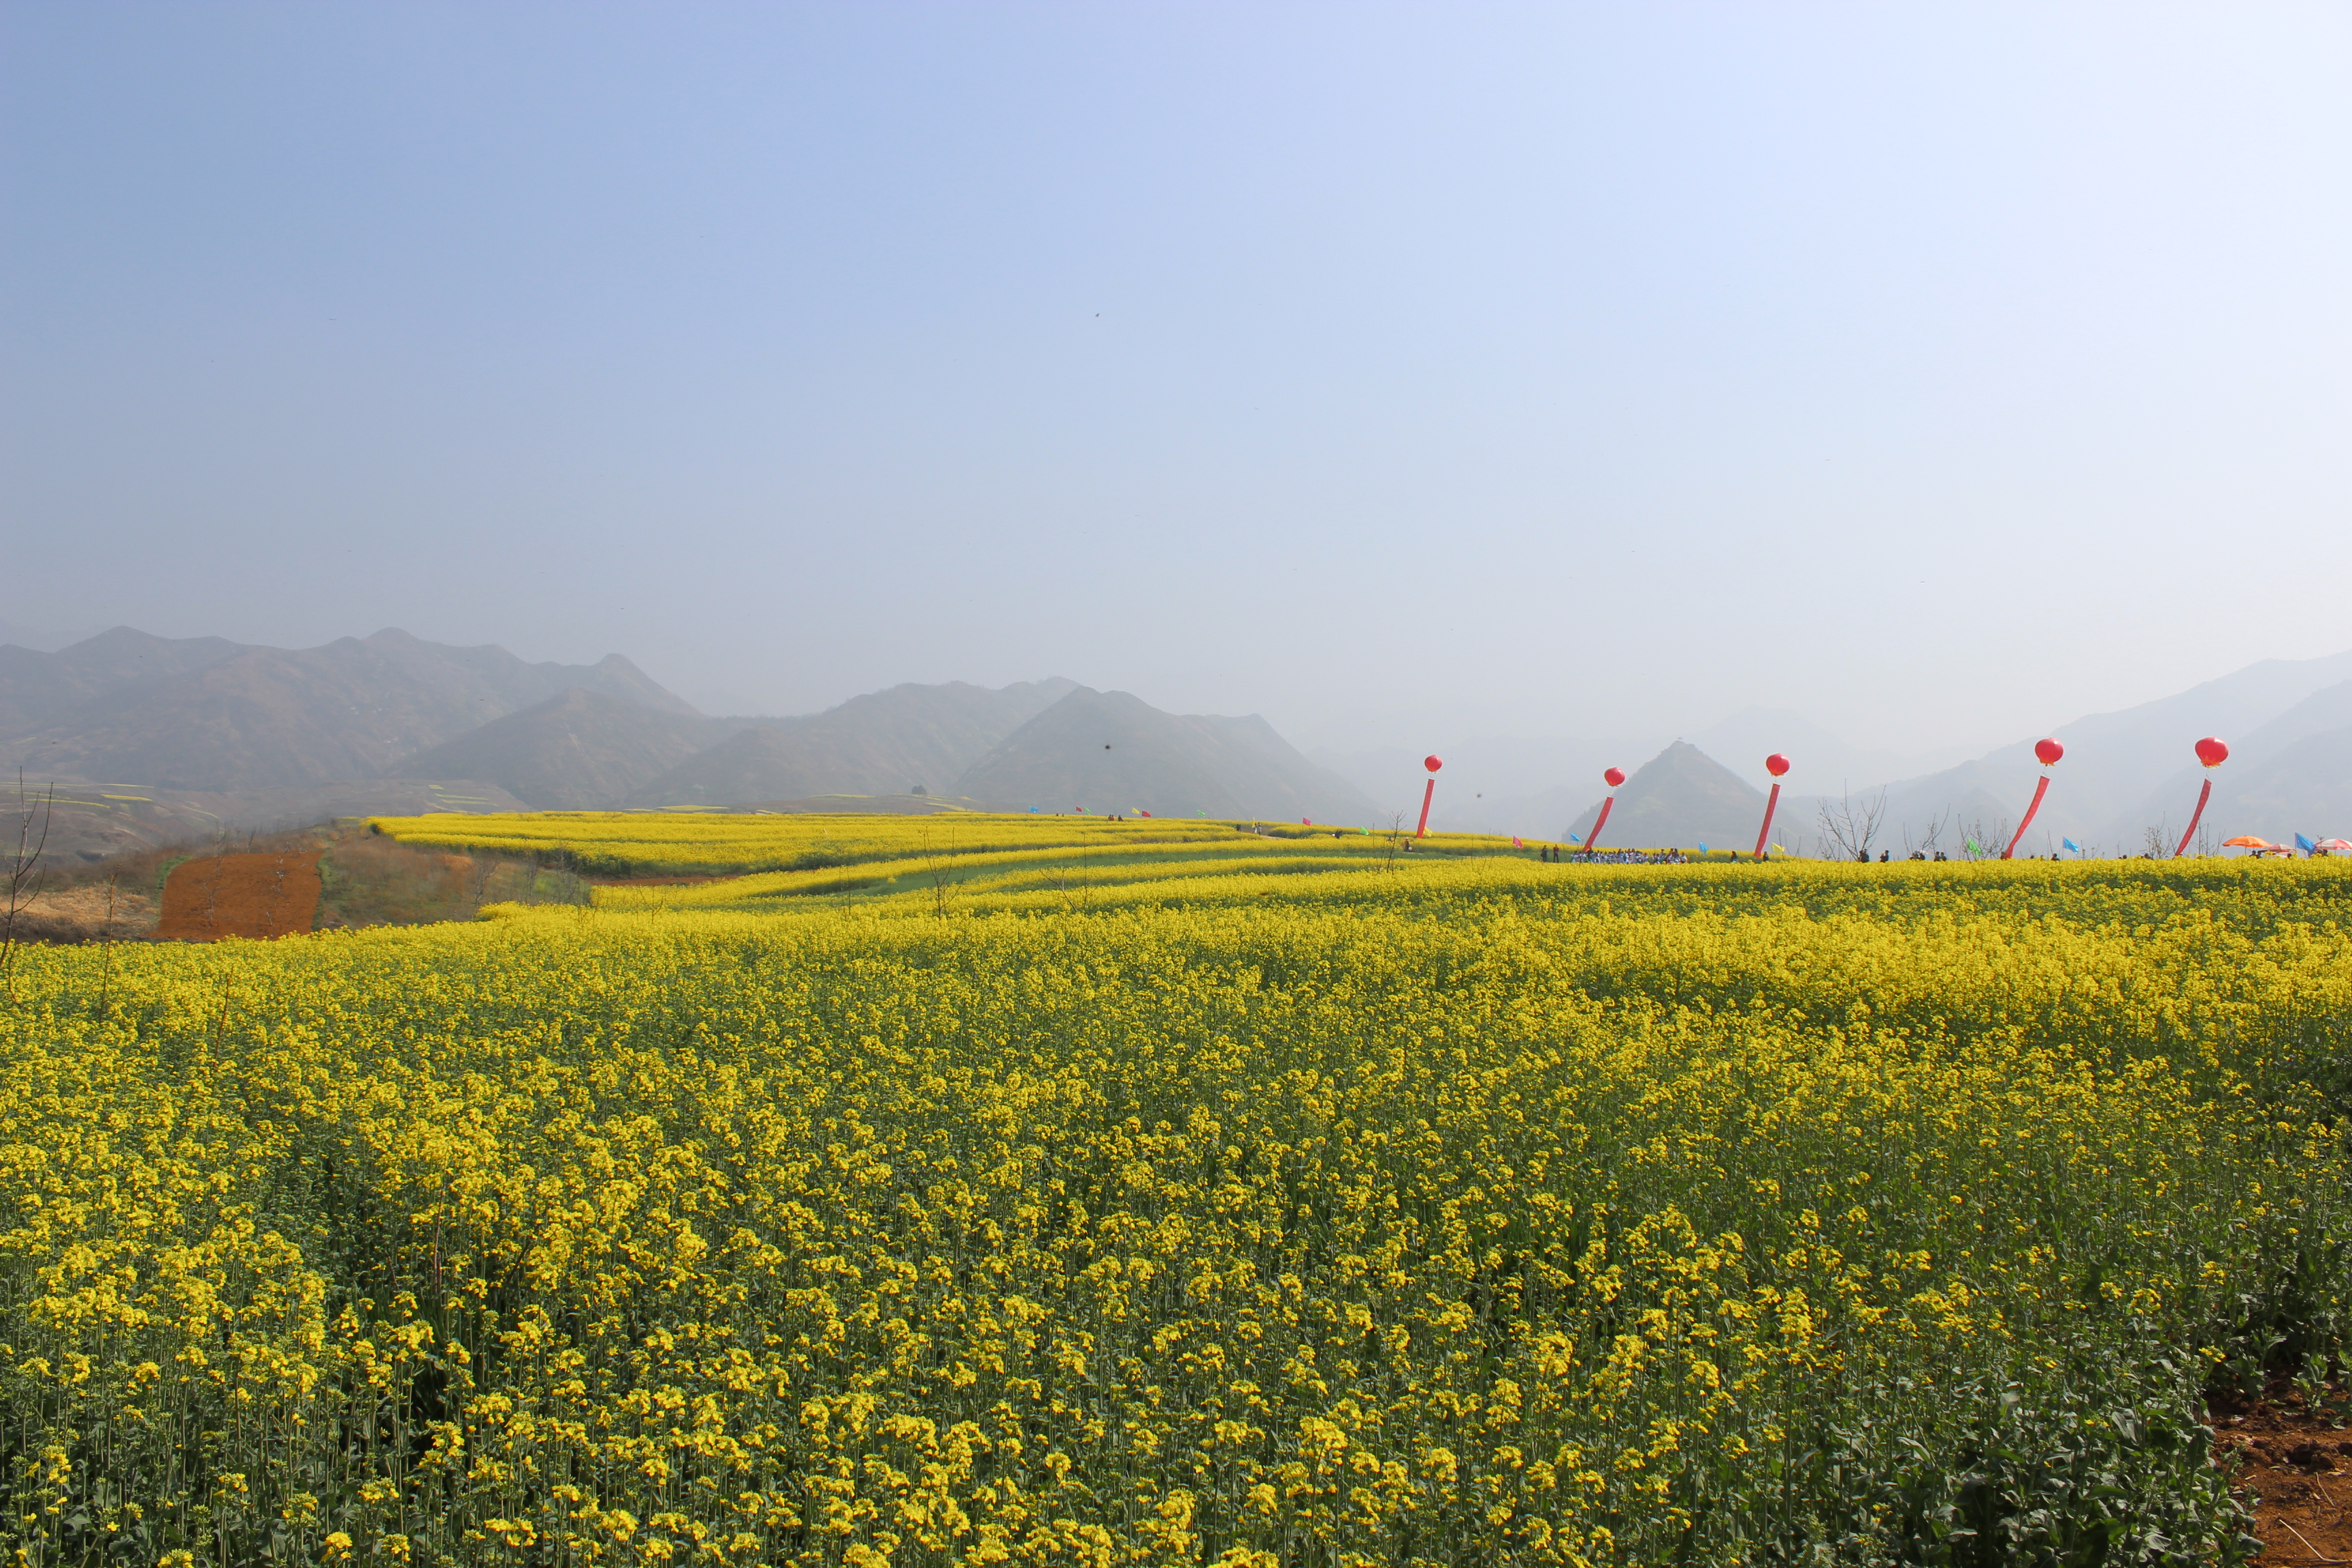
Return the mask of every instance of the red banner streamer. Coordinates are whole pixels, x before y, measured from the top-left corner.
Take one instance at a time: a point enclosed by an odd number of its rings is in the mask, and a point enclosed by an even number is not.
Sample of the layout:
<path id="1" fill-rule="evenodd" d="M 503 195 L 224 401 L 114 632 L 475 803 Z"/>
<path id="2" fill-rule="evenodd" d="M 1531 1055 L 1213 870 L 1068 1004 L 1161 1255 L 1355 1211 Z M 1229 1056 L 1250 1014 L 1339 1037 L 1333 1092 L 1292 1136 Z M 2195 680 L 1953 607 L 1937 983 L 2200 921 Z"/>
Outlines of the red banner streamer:
<path id="1" fill-rule="evenodd" d="M 1759 861 L 1764 858 L 1770 824 L 1776 808 L 1780 787 L 1777 779 L 1772 784 L 1754 854 Z"/>
<path id="2" fill-rule="evenodd" d="M 1584 847 L 1587 853 L 1596 847 L 1602 828 L 1608 818 L 1613 801 L 1613 795 L 1605 798 L 1598 817 L 1592 828 L 1586 837 Z"/>
<path id="3" fill-rule="evenodd" d="M 1425 837 L 1427 822 L 1433 795 L 1434 781 L 1433 776 L 1428 780 L 1425 787 L 1424 797 L 1415 835 L 1416 838 Z"/>
<path id="4" fill-rule="evenodd" d="M 2011 858 L 2017 845 L 2022 838 L 2046 793 L 2051 776 L 2045 773 L 2039 781 L 2032 801 L 2011 840 L 2000 858 L 2005 860 Z"/>
<path id="5" fill-rule="evenodd" d="M 2174 858 L 2178 858 L 2183 854 L 2190 842 L 2210 796 L 2212 780 L 2209 776 L 2203 783 L 2198 802 L 2189 823 L 2176 849 Z"/>

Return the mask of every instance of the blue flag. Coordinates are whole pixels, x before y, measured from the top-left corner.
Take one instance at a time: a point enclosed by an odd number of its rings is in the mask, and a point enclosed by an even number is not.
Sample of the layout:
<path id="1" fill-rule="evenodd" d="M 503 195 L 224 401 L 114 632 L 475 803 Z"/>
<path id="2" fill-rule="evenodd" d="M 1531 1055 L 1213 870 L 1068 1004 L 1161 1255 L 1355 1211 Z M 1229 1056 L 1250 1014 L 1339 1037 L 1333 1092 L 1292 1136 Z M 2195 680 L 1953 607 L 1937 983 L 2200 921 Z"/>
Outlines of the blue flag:
<path id="1" fill-rule="evenodd" d="M 2295 847 L 2308 855 L 2316 849 L 2316 842 L 2299 832 L 2294 835 Z"/>
<path id="2" fill-rule="evenodd" d="M 1708 852 L 1708 847 L 1703 840 L 1698 847 L 1701 852 L 1704 854 Z"/>
<path id="3" fill-rule="evenodd" d="M 2063 847 L 2068 851 L 2081 855 L 2081 847 L 2069 837 L 2062 838 Z"/>
<path id="4" fill-rule="evenodd" d="M 1571 832 L 1568 836 L 1570 842 L 1579 844 L 1582 842 L 1580 837 Z"/>

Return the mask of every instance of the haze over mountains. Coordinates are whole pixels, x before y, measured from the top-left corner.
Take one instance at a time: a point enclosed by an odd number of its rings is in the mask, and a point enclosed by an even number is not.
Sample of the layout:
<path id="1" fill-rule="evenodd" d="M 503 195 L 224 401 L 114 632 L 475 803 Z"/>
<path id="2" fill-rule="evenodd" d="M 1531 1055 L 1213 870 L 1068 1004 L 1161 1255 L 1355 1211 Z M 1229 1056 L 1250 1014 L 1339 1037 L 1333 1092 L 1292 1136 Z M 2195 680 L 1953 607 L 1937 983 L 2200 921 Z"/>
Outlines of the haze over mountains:
<path id="1" fill-rule="evenodd" d="M 2215 733 L 2231 744 L 2231 759 L 2213 773 L 2214 794 L 2204 821 L 2216 838 L 2248 833 L 2284 842 L 2296 833 L 2352 837 L 2352 651 L 2311 660 L 2266 660 L 2180 693 L 2116 712 L 2085 716 L 2044 731 L 2067 747 L 2021 853 L 2055 848 L 2064 838 L 2106 852 L 2139 853 L 2154 831 L 2177 842 L 2205 776 L 2190 751 L 2195 738 Z M 1878 844 L 1900 855 L 1916 843 L 1957 851 L 1966 837 L 2007 838 L 2032 795 L 2040 770 L 2030 734 L 1971 758 L 1919 769 L 1908 759 L 1859 748 L 1795 715 L 1755 709 L 1691 735 L 1689 744 L 1749 786 L 1760 818 L 1763 756 L 1777 750 L 1793 758 L 1772 837 L 1793 848 L 1817 848 L 1819 812 L 1825 800 L 1876 801 L 1883 794 L 1885 813 Z M 1559 741 L 1471 743 L 1447 755 L 1432 824 L 1557 840 L 1591 822 L 1605 792 L 1598 775 L 1612 763 L 1637 773 L 1655 742 Z M 1720 844 L 1721 824 L 1694 797 L 1674 814 L 1651 813 L 1660 842 Z M 1531 791 L 1508 786 L 1528 778 L 1528 752 L 1538 752 L 1574 781 Z M 1418 770 L 1399 757 L 1373 792 L 1392 808 L 1403 799 L 1398 782 L 1418 788 Z M 1604 836 L 1620 846 L 1654 840 L 1631 836 L 1622 802 Z M 1343 761 L 1368 788 L 1375 783 L 1351 758 Z"/>
<path id="2" fill-rule="evenodd" d="M 59 850 L 91 855 L 137 843 L 358 812 L 780 805 L 822 796 L 926 795 L 1001 808 L 1369 820 L 1373 810 L 1360 792 L 1301 757 L 1260 720 L 1168 715 L 1125 693 L 1098 693 L 1063 678 L 993 689 L 961 683 L 903 686 L 858 697 L 820 714 L 789 718 L 705 716 L 616 654 L 590 666 L 526 663 L 500 647 L 445 647 L 393 629 L 304 650 L 249 647 L 217 638 L 165 639 L 121 627 L 53 653 L 0 646 L 0 763 L 64 785 Z"/>
<path id="3" fill-rule="evenodd" d="M 164 639 L 121 626 L 53 653 L 0 645 L 0 764 L 66 786 L 60 846 L 78 853 L 338 815 L 430 810 L 805 807 L 821 796 L 914 797 L 1000 807 L 1377 824 L 1418 806 L 1419 753 L 1403 748 L 1309 762 L 1260 718 L 1171 715 L 1128 693 L 1098 691 L 1061 677 L 992 689 L 954 681 L 868 692 L 816 715 L 706 716 L 616 654 L 588 666 L 527 662 L 499 647 L 446 647 L 393 630 L 293 651 L 208 637 Z M 1773 837 L 1795 849 L 1817 848 L 1823 798 L 1885 799 L 1884 847 L 2005 837 L 2038 777 L 2030 735 L 1976 757 L 1936 766 L 1854 745 L 1792 714 L 1754 709 L 1645 756 L 1624 742 L 1556 738 L 1474 741 L 1447 757 L 1432 825 L 1557 841 L 1589 831 L 1612 763 L 1633 771 L 1605 835 L 1610 844 L 1753 845 L 1767 750 L 1793 757 Z M 2067 838 L 2110 852 L 2138 852 L 2154 830 L 2178 837 L 2203 777 L 2189 750 L 2197 735 L 2219 733 L 2232 745 L 2206 821 L 2222 833 L 2352 835 L 2352 652 L 2315 660 L 2264 662 L 2156 702 L 2056 727 L 2067 749 L 2025 850 Z"/>

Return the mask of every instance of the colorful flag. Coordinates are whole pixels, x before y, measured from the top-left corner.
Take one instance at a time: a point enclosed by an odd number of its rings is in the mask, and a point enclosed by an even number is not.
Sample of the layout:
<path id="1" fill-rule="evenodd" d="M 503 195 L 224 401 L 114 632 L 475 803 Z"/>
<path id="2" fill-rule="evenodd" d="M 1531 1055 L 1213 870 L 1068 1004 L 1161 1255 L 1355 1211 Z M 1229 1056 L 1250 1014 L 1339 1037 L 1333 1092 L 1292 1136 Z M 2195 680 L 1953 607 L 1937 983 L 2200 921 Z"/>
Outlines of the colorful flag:
<path id="1" fill-rule="evenodd" d="M 2064 849 L 2078 855 L 2082 853 L 2081 847 L 2069 837 L 2062 837 L 2062 845 Z"/>
<path id="2" fill-rule="evenodd" d="M 1708 853 L 1708 847 L 1703 840 L 1698 847 L 1702 854 Z"/>
<path id="3" fill-rule="evenodd" d="M 1513 836 L 1512 841 L 1514 845 L 1515 848 L 1524 848 L 1525 847 L 1521 839 L 1518 836 Z"/>
<path id="4" fill-rule="evenodd" d="M 1579 836 L 1571 832 L 1568 835 L 1569 842 L 1581 845 L 1582 841 Z"/>
<path id="5" fill-rule="evenodd" d="M 2296 847 L 2307 855 L 2315 851 L 2317 847 L 2315 842 L 2302 833 L 2298 832 L 2294 836 Z"/>

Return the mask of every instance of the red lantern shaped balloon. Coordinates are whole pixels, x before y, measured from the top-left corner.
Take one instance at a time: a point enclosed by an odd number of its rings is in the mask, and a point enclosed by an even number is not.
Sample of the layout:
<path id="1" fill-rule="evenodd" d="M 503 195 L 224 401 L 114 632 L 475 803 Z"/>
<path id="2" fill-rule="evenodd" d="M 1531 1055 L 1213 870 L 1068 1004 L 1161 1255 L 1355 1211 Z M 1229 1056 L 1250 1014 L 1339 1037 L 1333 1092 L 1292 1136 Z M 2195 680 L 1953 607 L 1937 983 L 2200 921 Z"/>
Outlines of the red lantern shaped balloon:
<path id="1" fill-rule="evenodd" d="M 1785 754 L 1775 752 L 1766 757 L 1765 766 L 1773 782 L 1754 855 L 1759 861 L 1764 858 L 1770 826 L 1776 808 L 1780 787 L 1780 781 L 1790 770 L 1791 763 Z"/>
<path id="2" fill-rule="evenodd" d="M 1596 847 L 1613 804 L 1613 794 L 1605 798 L 1592 828 L 1586 837 L 1584 847 L 1588 853 Z M 1604 771 L 1604 780 L 1612 790 L 1624 783 L 1626 775 L 1621 768 L 1611 766 Z"/>
<path id="3" fill-rule="evenodd" d="M 1433 795 L 1434 776 L 1443 765 L 1442 759 L 1433 753 L 1424 757 L 1423 764 L 1431 776 L 1425 784 L 1424 797 L 1415 835 L 1416 838 L 1425 837 L 1428 818 Z"/>
<path id="4" fill-rule="evenodd" d="M 2045 773 L 2038 782 L 2033 796 L 2015 833 L 2000 858 L 2005 860 L 2011 858 L 2016 847 L 2032 820 L 2046 794 L 2051 776 Z M 2063 756 L 2063 746 L 2053 738 L 2045 738 L 2036 742 L 2034 752 L 2038 761 L 2045 767 L 2053 765 Z"/>
<path id="5" fill-rule="evenodd" d="M 1441 770 L 1443 763 L 1442 759 L 1433 754 L 1424 757 L 1423 763 L 1424 767 L 1430 773 L 1434 773 Z"/>
<path id="6" fill-rule="evenodd" d="M 2203 781 L 2199 799 L 2188 826 L 2175 850 L 2175 858 L 2182 855 L 2192 837 L 2210 795 L 2212 784 L 2210 770 L 2217 768 L 2229 757 L 2229 747 L 2217 738 L 2208 736 L 2196 742 L 2194 749 L 2201 765 L 2209 771 L 2209 776 Z"/>

